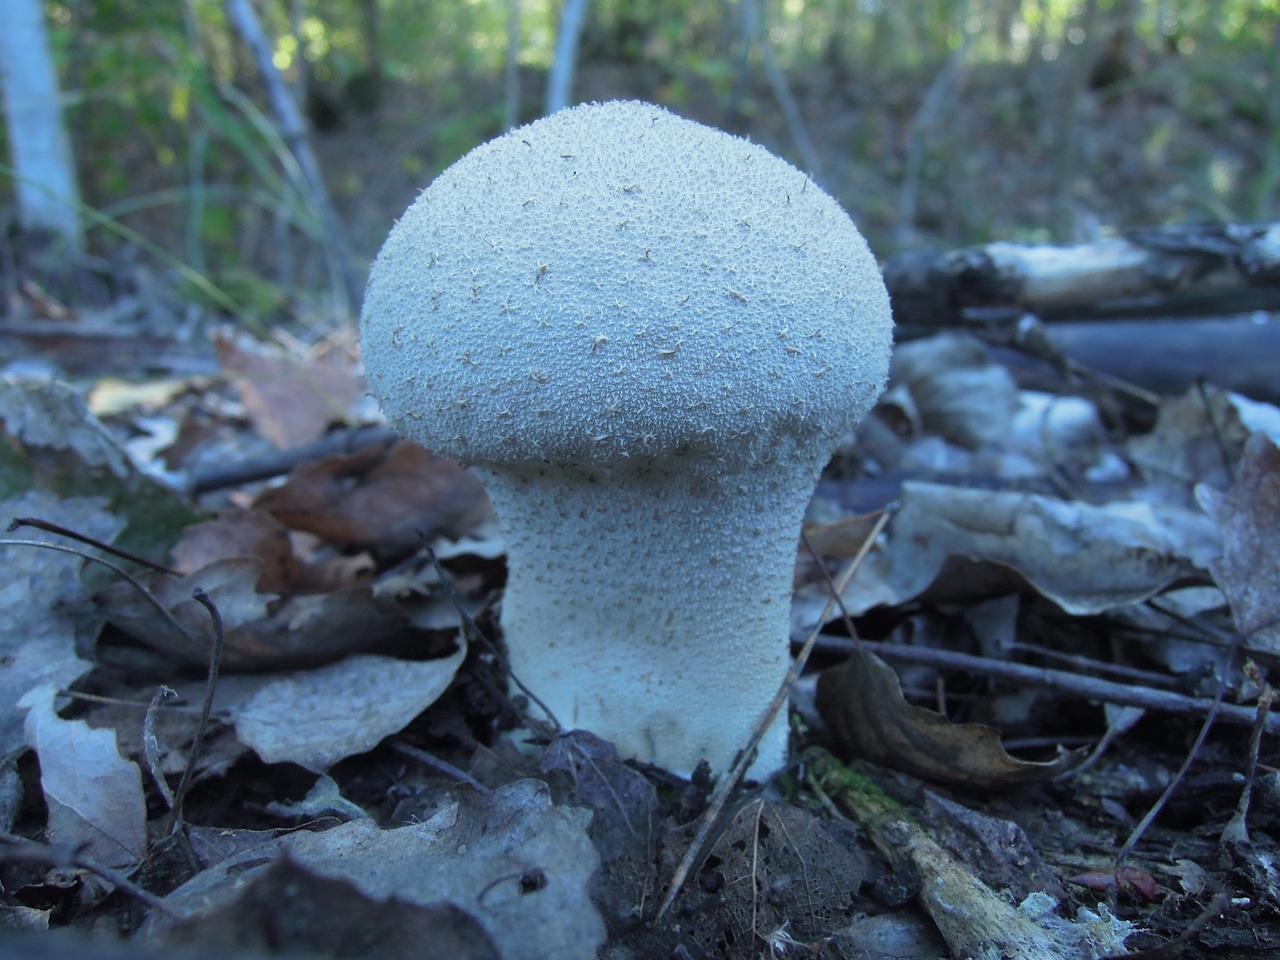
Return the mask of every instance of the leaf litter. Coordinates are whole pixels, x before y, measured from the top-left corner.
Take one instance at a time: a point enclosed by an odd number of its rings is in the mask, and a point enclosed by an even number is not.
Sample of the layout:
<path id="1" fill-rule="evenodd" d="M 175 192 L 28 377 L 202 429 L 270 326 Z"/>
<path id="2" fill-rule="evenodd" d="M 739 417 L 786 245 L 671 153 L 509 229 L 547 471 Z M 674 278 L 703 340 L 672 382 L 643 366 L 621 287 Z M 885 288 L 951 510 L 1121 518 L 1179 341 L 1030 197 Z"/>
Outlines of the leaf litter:
<path id="1" fill-rule="evenodd" d="M 315 441 L 334 425 L 367 419 L 357 380 L 340 358 L 285 357 L 224 339 L 221 377 L 166 378 L 161 389 L 97 393 L 105 427 L 72 391 L 6 380 L 0 387 L 10 512 L 46 518 L 105 543 L 122 539 L 171 569 L 112 584 L 72 555 L 6 546 L 5 716 L 4 841 L 46 840 L 46 864 L 5 857 L 8 925 L 113 927 L 136 944 L 212 945 L 232 956 L 291 950 L 319 956 L 926 956 L 1108 956 L 1192 935 L 1194 948 L 1264 956 L 1277 946 L 1280 888 L 1270 870 L 1280 813 L 1274 718 L 1255 704 L 1278 655 L 1280 412 L 1205 384 L 1135 417 L 1131 400 L 1067 383 L 1061 395 L 1023 388 L 978 340 L 952 333 L 899 348 L 891 389 L 834 463 L 811 508 L 808 538 L 825 567 L 862 555 L 875 525 L 862 511 L 889 508 L 887 522 L 829 613 L 830 588 L 814 556 L 798 558 L 793 636 L 822 630 L 813 670 L 794 698 L 799 764 L 774 785 L 740 792 L 699 849 L 689 850 L 709 788 L 623 762 L 610 745 L 579 730 L 541 741 L 502 733 L 520 722 L 494 647 L 458 627 L 461 614 L 491 637 L 504 553 L 476 477 L 415 446 L 385 441 L 296 460 L 283 480 L 220 487 L 208 466 Z M 211 650 L 220 643 L 225 657 L 203 750 L 189 751 Z M 1247 842 L 1217 843 L 1248 782 L 1254 786 Z M 157 749 L 149 761 L 142 746 L 146 707 L 162 682 L 179 695 L 152 710 Z M 151 777 L 176 784 L 192 760 L 191 792 L 170 812 Z M 1219 719 L 1186 772 L 1175 773 L 1205 712 Z M 695 866 L 668 913 L 655 915 L 686 852 Z M 436 546 L 450 583 L 422 555 L 424 540 Z M 1133 829 L 1165 791 L 1159 816 L 1142 834 Z M 191 594 L 198 587 L 215 603 L 222 629 Z M 894 672 L 873 651 L 913 655 Z M 208 491 L 192 502 L 171 484 Z"/>

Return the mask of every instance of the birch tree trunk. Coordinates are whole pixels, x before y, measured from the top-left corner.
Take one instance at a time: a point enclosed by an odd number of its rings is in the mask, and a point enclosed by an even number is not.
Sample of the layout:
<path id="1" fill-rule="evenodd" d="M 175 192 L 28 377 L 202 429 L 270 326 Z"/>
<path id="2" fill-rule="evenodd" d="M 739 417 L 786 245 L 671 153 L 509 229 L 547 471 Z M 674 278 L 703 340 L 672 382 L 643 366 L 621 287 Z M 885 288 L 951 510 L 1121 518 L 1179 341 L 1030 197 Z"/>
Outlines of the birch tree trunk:
<path id="1" fill-rule="evenodd" d="M 42 0 L 0 0 L 0 75 L 11 165 L 15 172 L 15 187 L 19 220 L 23 230 L 51 232 L 78 252 L 82 247 L 77 185 L 68 136 L 63 120 L 59 90 L 45 24 Z"/>

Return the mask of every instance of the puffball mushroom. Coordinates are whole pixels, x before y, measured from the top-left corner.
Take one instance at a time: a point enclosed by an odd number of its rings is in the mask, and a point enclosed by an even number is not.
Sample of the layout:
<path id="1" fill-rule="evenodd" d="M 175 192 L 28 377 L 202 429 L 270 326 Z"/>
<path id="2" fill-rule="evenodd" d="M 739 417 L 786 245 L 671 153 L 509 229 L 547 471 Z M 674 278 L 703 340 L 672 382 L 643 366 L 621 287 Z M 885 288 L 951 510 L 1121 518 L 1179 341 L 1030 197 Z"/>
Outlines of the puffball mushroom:
<path id="1" fill-rule="evenodd" d="M 570 108 L 501 136 L 464 156 L 429 185 L 392 230 L 374 265 L 360 322 L 367 381 L 391 424 L 406 436 L 480 470 L 507 539 L 509 574 L 500 616 L 512 670 L 566 728 L 591 729 L 629 756 L 687 774 L 704 758 L 716 774 L 728 769 L 784 680 L 789 664 L 789 610 L 799 527 L 819 474 L 841 436 L 859 420 L 885 386 L 892 331 L 889 300 L 875 260 L 848 215 L 804 174 L 760 147 L 641 102 L 609 102 Z M 784 716 L 770 727 L 750 772 L 759 778 L 785 764 L 788 732 Z"/>

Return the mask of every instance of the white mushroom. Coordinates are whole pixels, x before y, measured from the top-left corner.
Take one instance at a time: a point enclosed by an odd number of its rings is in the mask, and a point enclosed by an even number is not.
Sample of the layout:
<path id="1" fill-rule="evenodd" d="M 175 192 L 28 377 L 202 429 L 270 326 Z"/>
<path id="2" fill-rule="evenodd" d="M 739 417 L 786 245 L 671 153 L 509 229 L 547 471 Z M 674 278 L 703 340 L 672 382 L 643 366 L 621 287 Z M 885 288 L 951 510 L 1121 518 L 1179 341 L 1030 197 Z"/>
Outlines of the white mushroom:
<path id="1" fill-rule="evenodd" d="M 593 730 L 630 756 L 688 774 L 703 758 L 717 774 L 728 768 L 782 682 L 789 664 L 789 610 L 797 537 L 805 507 L 838 439 L 860 419 L 884 387 L 891 340 L 890 305 L 876 262 L 849 217 L 802 173 L 758 146 L 640 102 L 611 102 L 565 110 L 479 146 L 439 176 L 396 224 L 374 264 L 362 317 L 364 362 L 372 392 L 402 434 L 481 470 L 507 537 L 510 570 L 500 617 L 513 671 L 567 727 Z M 786 718 L 771 727 L 751 772 L 763 777 L 786 762 Z"/>

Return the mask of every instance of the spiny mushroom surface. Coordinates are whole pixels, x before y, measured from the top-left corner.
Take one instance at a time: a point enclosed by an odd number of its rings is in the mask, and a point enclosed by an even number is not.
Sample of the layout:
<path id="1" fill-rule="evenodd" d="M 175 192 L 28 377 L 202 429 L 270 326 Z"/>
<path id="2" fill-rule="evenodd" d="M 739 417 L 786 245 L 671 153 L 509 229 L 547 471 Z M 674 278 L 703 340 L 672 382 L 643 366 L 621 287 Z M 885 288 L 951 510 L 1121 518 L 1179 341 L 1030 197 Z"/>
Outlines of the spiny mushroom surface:
<path id="1" fill-rule="evenodd" d="M 687 773 L 705 758 L 716 774 L 728 768 L 776 692 L 789 665 L 789 611 L 798 528 L 820 471 L 840 438 L 860 419 L 884 387 L 893 330 L 888 299 L 876 262 L 848 215 L 802 173 L 758 146 L 640 102 L 610 102 L 567 109 L 479 146 L 438 176 L 393 228 L 372 269 L 361 322 L 367 380 L 390 422 L 406 436 L 480 470 L 506 533 L 510 574 L 500 615 L 513 671 L 568 728 L 586 728 L 614 742 L 623 754 Z M 787 728 L 784 716 L 767 733 L 751 773 L 764 777 L 786 762 Z"/>

